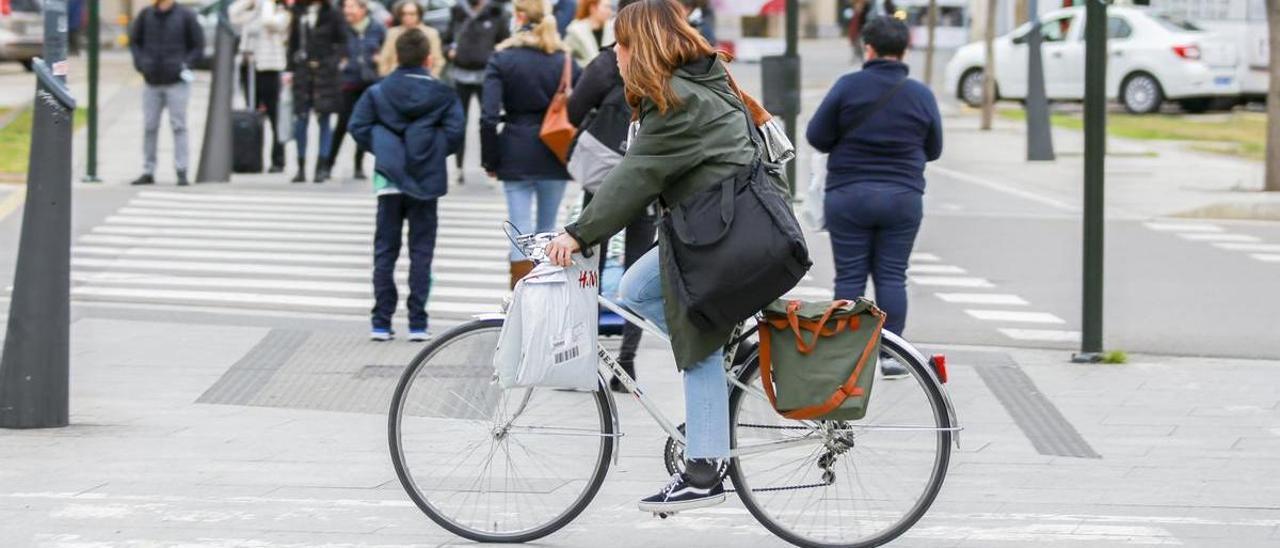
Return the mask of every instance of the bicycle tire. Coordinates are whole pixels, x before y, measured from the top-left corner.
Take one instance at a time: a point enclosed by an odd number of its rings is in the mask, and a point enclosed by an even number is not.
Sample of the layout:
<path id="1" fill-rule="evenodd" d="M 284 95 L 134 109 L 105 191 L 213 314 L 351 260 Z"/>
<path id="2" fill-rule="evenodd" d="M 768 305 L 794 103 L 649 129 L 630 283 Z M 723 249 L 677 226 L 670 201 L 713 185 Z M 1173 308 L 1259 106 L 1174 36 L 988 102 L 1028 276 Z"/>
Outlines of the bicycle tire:
<path id="1" fill-rule="evenodd" d="M 416 506 L 438 525 L 456 535 L 473 541 L 485 543 L 523 543 L 546 537 L 572 522 L 594 499 L 605 479 L 616 444 L 612 408 L 608 400 L 608 388 L 602 379 L 594 396 L 603 440 L 589 481 L 586 487 L 572 504 L 550 521 L 529 529 L 508 534 L 499 534 L 480 531 L 455 522 L 435 507 L 420 490 L 405 459 L 401 428 L 406 395 L 413 385 L 418 373 L 436 353 L 463 337 L 484 330 L 501 330 L 502 319 L 482 319 L 463 324 L 448 331 L 432 341 L 412 360 L 403 373 L 393 395 L 388 421 L 388 438 L 393 465 L 400 483 Z"/>
<path id="2" fill-rule="evenodd" d="M 910 368 L 913 378 L 920 379 L 932 407 L 935 422 L 938 428 L 937 453 L 929 481 L 911 510 L 901 517 L 893 526 L 873 537 L 855 542 L 821 542 L 806 538 L 790 530 L 776 520 L 755 500 L 738 458 L 731 459 L 729 475 L 742 503 L 757 521 L 776 536 L 794 545 L 804 548 L 871 548 L 881 546 L 896 539 L 905 533 L 925 515 L 939 493 L 945 480 L 952 449 L 953 435 L 949 428 L 953 427 L 942 387 L 923 361 L 915 359 L 913 354 L 886 338 L 882 344 L 882 351 L 892 354 L 904 365 Z M 731 442 L 737 447 L 739 422 L 737 417 L 741 411 L 741 400 L 749 394 L 740 387 L 735 387 L 730 398 Z M 755 356 L 740 372 L 738 381 L 748 387 L 759 374 L 759 356 Z M 874 395 L 871 405 L 875 405 Z"/>

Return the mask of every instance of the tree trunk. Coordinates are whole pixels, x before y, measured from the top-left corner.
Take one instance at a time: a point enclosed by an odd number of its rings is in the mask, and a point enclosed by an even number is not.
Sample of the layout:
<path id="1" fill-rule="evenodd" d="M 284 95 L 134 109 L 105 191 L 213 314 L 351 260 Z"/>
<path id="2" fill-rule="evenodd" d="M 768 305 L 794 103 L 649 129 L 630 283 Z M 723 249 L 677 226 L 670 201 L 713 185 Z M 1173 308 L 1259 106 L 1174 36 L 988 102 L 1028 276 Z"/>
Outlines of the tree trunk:
<path id="1" fill-rule="evenodd" d="M 994 49 L 995 27 L 997 8 L 997 0 L 986 0 L 986 11 L 984 35 L 984 55 L 983 101 L 981 117 L 981 129 L 988 130 L 992 128 L 996 90 L 996 78 Z"/>
<path id="2" fill-rule="evenodd" d="M 1269 56 L 1269 84 L 1267 98 L 1267 141 L 1265 183 L 1265 191 L 1280 191 L 1280 1 L 1268 1 Z"/>
<path id="3" fill-rule="evenodd" d="M 927 18 L 927 42 L 925 56 L 924 81 L 927 87 L 932 88 L 935 53 L 936 46 L 935 41 L 937 22 L 937 0 L 930 0 L 928 5 Z"/>

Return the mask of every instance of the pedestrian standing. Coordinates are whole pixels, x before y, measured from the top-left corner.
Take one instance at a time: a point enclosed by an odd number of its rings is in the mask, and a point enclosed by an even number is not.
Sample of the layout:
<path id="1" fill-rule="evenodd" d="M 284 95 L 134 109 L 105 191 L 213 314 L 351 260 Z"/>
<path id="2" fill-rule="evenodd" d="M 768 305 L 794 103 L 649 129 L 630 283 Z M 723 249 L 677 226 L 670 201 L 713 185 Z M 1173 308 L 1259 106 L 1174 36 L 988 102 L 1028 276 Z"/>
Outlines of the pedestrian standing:
<path id="1" fill-rule="evenodd" d="M 751 164 L 755 153 L 744 104 L 731 85 L 728 70 L 711 45 L 687 22 L 685 13 L 674 0 L 640 0 L 619 11 L 617 22 L 618 61 L 631 106 L 637 111 L 638 129 L 626 155 L 603 181 L 594 200 L 583 211 L 581 217 L 548 245 L 547 252 L 552 263 L 566 266 L 573 252 L 591 247 L 636 220 L 659 195 L 671 206 L 738 176 Z M 725 501 L 721 470 L 730 456 L 729 403 L 722 348 L 732 336 L 733 324 L 704 330 L 694 326 L 684 305 L 672 292 L 672 275 L 706 276 L 697 272 L 676 272 L 664 240 L 659 239 L 659 247 L 648 252 L 625 274 L 620 284 L 621 303 L 670 333 L 677 367 L 683 372 L 686 421 L 685 467 L 658 493 L 639 502 L 642 512 L 665 512 L 710 506 Z"/>
<path id="2" fill-rule="evenodd" d="M 620 71 L 615 45 L 609 44 L 585 68 L 568 101 L 568 113 L 571 124 L 580 129 L 578 146 L 583 147 L 583 139 L 587 138 L 607 148 L 620 157 L 626 153 L 629 126 L 632 116 L 632 110 L 626 99 L 625 85 Z M 656 216 L 652 205 L 625 228 L 625 247 L 623 262 L 624 268 L 630 268 L 652 247 L 656 234 Z M 634 361 L 643 330 L 628 322 L 623 328 L 623 338 L 618 357 L 619 365 L 635 379 Z M 584 189 L 584 207 L 588 206 L 595 193 Z M 616 378 L 611 380 L 611 390 L 622 391 L 621 383 Z M 621 0 L 618 6 L 619 10 L 639 0 Z M 602 254 L 600 265 L 605 265 L 607 246 L 601 246 Z M 574 154 L 588 154 L 588 150 L 575 148 Z"/>
<path id="3" fill-rule="evenodd" d="M 400 35 L 409 29 L 416 29 L 422 32 L 428 40 L 431 60 L 431 73 L 437 78 L 441 76 L 444 64 L 442 42 L 438 31 L 434 28 L 423 23 L 422 18 L 422 6 L 415 0 L 401 0 L 392 8 L 394 26 L 389 29 L 378 59 L 379 70 L 384 77 L 400 67 L 395 45 Z"/>
<path id="4" fill-rule="evenodd" d="M 287 45 L 290 17 L 287 6 L 280 0 L 237 0 L 228 7 L 228 15 L 232 24 L 240 29 L 239 53 L 242 57 L 240 85 L 247 99 L 255 108 L 268 116 L 272 131 L 270 173 L 280 173 L 284 171 L 285 157 L 285 148 L 281 133 L 292 129 L 278 127 L 279 119 L 278 111 L 281 87 L 281 76 L 288 64 Z M 254 97 L 249 97 L 249 78 L 253 78 Z"/>
<path id="5" fill-rule="evenodd" d="M 297 183 L 306 182 L 306 151 L 308 143 L 309 116 L 314 112 L 319 130 L 319 136 L 314 183 L 322 183 L 329 178 L 329 160 L 326 156 L 332 145 L 332 115 L 340 111 L 342 102 L 340 84 L 340 64 L 346 53 L 346 35 L 343 18 L 328 0 L 311 0 L 295 4 L 288 44 L 289 60 L 293 87 L 298 171 L 292 182 Z"/>
<path id="6" fill-rule="evenodd" d="M 863 55 L 863 45 L 862 36 L 863 28 L 869 19 L 871 14 L 872 5 L 871 0 L 854 0 L 852 8 L 853 15 L 850 19 L 847 34 L 853 54 L 853 63 L 860 66 L 864 60 Z"/>
<path id="7" fill-rule="evenodd" d="M 716 28 L 716 19 L 713 6 L 706 0 L 680 0 L 687 13 L 688 21 L 713 47 L 717 44 Z"/>
<path id="8" fill-rule="evenodd" d="M 487 0 L 461 0 L 451 9 L 451 18 L 444 37 L 449 61 L 449 74 L 462 105 L 464 116 L 469 120 L 472 98 L 483 104 L 482 94 L 485 68 L 497 45 L 510 36 L 510 21 L 504 8 L 500 3 Z M 458 183 L 462 184 L 466 181 L 463 169 L 466 145 L 464 139 L 455 156 Z"/>
<path id="9" fill-rule="evenodd" d="M 366 92 L 358 102 L 351 120 L 351 134 L 358 144 L 371 148 L 375 155 L 374 186 L 377 197 L 373 282 L 375 303 L 371 316 L 371 339 L 384 341 L 393 337 L 391 322 L 398 300 L 394 273 L 401 246 L 403 225 L 407 222 L 410 265 L 407 307 L 409 319 L 409 341 L 421 341 L 427 339 L 428 317 L 426 306 L 430 289 L 431 268 L 438 225 L 437 200 L 447 192 L 447 157 L 457 149 L 464 137 L 464 120 L 459 102 L 451 89 L 429 74 L 429 41 L 422 31 L 411 29 L 402 33 L 394 44 L 401 67 Z"/>
<path id="10" fill-rule="evenodd" d="M 548 14 L 555 18 L 555 27 L 558 35 L 564 36 L 567 30 L 568 25 L 574 20 L 577 12 L 577 0 L 549 0 L 549 11 L 544 10 L 544 14 Z M 545 9 L 548 4 L 544 4 Z"/>
<path id="11" fill-rule="evenodd" d="M 540 139 L 540 130 L 550 104 L 560 85 L 567 60 L 572 72 L 571 77 L 575 82 L 581 70 L 573 63 L 556 32 L 555 19 L 544 11 L 543 0 L 515 0 L 517 32 L 498 46 L 486 70 L 482 100 L 481 131 L 482 165 L 488 174 L 502 180 L 506 197 L 509 221 L 522 233 L 553 231 L 556 225 L 558 211 L 569 176 L 563 163 Z M 513 245 L 510 252 L 510 279 L 512 287 L 534 267 Z M 533 212 L 535 200 L 537 205 L 536 221 Z"/>
<path id="12" fill-rule="evenodd" d="M 610 0 L 583 0 L 578 6 L 575 20 L 566 29 L 564 41 L 578 63 L 584 66 L 594 59 L 602 47 L 613 44 L 614 40 L 612 24 L 613 8 Z"/>
<path id="13" fill-rule="evenodd" d="M 935 97 L 926 85 L 908 78 L 908 66 L 901 61 L 909 39 L 907 24 L 891 17 L 873 17 L 863 29 L 865 64 L 862 70 L 844 76 L 837 81 L 814 114 L 807 128 L 807 140 L 817 150 L 828 153 L 824 211 L 836 268 L 835 299 L 854 299 L 864 295 L 869 274 L 874 283 L 877 302 L 887 315 L 885 329 L 901 336 L 907 316 L 906 270 L 923 215 L 922 198 L 925 188 L 924 170 L 926 162 L 938 159 L 942 151 L 942 123 Z M 906 368 L 892 360 L 881 360 L 882 370 L 887 376 L 906 375 Z"/>
<path id="14" fill-rule="evenodd" d="M 143 94 L 144 128 L 144 173 L 131 183 L 135 185 L 153 185 L 157 158 L 157 144 L 161 115 L 167 108 L 174 141 L 174 165 L 179 186 L 188 185 L 188 137 L 186 115 L 193 75 L 190 69 L 203 55 L 204 37 L 194 11 L 171 0 L 155 0 L 154 4 L 143 9 L 135 19 L 130 30 L 130 49 L 135 69 L 144 77 L 146 84 Z"/>
<path id="15" fill-rule="evenodd" d="M 365 91 L 380 79 L 377 58 L 384 44 L 387 29 L 369 15 L 368 0 L 344 0 L 344 16 L 347 22 L 347 52 L 342 71 L 342 102 L 331 148 L 326 155 L 330 162 L 328 167 L 331 172 L 346 135 L 349 121 L 356 103 Z M 364 180 L 363 159 L 368 149 L 357 143 L 355 152 L 353 179 Z"/>

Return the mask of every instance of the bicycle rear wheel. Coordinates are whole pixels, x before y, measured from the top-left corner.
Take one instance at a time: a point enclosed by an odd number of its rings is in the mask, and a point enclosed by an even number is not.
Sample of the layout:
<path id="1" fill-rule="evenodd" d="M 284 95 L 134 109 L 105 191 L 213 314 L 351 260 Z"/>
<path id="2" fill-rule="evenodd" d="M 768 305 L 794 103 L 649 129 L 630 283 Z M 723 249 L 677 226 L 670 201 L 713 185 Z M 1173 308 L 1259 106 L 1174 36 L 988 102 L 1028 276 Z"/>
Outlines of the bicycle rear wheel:
<path id="1" fill-rule="evenodd" d="M 926 512 L 942 486 L 950 456 L 953 424 L 941 388 L 923 361 L 886 338 L 881 351 L 905 364 L 910 372 L 909 378 L 894 380 L 876 379 L 867 415 L 859 421 L 795 421 L 778 416 L 763 394 L 757 357 L 741 371 L 738 379 L 752 390 L 735 390 L 730 399 L 732 439 L 737 454 L 729 472 L 743 505 L 771 532 L 798 546 L 820 548 L 858 548 L 880 546 L 902 535 Z"/>
<path id="2" fill-rule="evenodd" d="M 425 347 L 404 372 L 393 397 L 389 420 L 390 450 L 397 475 L 413 502 L 436 523 L 459 536 L 480 542 L 525 542 L 544 537 L 567 525 L 589 504 L 604 480 L 614 447 L 614 424 L 606 387 L 594 392 L 529 389 L 502 390 L 493 379 L 493 358 L 503 321 L 495 319 L 474 321 L 449 331 Z"/>

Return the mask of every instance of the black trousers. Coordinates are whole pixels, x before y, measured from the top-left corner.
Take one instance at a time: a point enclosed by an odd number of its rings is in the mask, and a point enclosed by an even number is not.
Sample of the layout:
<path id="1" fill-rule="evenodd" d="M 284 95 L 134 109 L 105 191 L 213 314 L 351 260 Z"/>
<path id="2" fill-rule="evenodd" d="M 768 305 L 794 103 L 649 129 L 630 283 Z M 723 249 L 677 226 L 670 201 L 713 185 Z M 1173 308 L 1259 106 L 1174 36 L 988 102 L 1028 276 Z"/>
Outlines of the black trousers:
<path id="1" fill-rule="evenodd" d="M 653 247 L 656 235 L 656 217 L 646 213 L 634 221 L 624 229 L 625 248 L 623 261 L 624 269 L 628 269 Z M 643 332 L 641 328 L 627 322 L 623 329 L 623 338 L 618 357 L 620 363 L 626 365 L 632 365 L 634 361 Z M 612 236 L 603 240 L 599 262 L 602 279 L 604 266 L 608 253 L 608 242 Z M 589 192 L 584 192 L 584 208 L 593 199 L 593 194 Z"/>
<path id="2" fill-rule="evenodd" d="M 278 110 L 281 85 L 280 71 L 255 71 L 254 90 L 256 97 L 251 99 L 256 108 L 265 111 L 272 130 L 271 147 L 271 167 L 282 168 L 285 163 L 285 146 L 279 141 L 282 129 L 278 127 Z M 247 101 L 250 100 L 248 87 L 247 65 L 242 64 L 240 80 L 243 94 Z M 293 128 L 282 128 L 286 132 L 290 132 Z"/>
<path id="3" fill-rule="evenodd" d="M 342 106 L 333 138 L 331 148 L 327 157 L 331 164 L 335 162 L 347 132 L 348 124 L 356 104 L 364 92 L 369 86 L 363 86 L 356 88 L 343 88 L 342 93 Z M 363 158 L 367 150 L 357 143 L 354 159 L 355 170 L 361 170 L 363 165 Z"/>
<path id="4" fill-rule="evenodd" d="M 483 86 L 471 84 L 455 83 L 455 89 L 463 107 L 464 119 L 464 129 L 469 119 L 469 115 L 471 108 L 471 99 L 474 97 L 476 101 L 482 104 L 482 94 Z M 464 161 L 466 140 L 464 139 L 455 156 L 456 166 L 461 169 Z"/>

